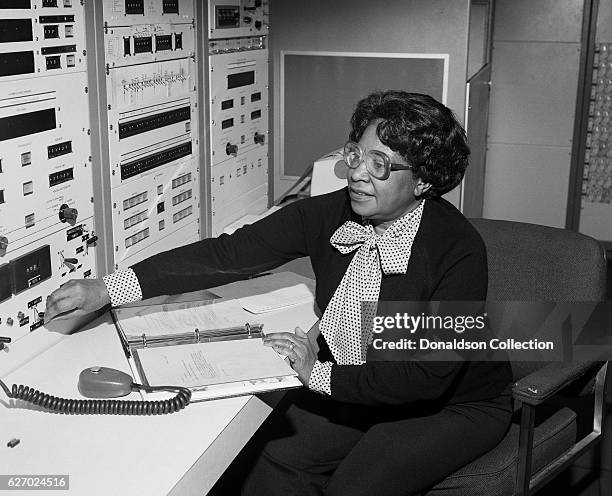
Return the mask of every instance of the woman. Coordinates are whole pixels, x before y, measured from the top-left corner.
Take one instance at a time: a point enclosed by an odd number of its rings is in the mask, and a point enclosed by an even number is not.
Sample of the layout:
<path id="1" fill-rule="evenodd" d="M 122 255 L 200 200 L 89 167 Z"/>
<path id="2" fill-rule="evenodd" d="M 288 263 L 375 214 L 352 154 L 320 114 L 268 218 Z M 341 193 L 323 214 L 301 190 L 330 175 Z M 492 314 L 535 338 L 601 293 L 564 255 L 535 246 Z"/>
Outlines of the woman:
<path id="1" fill-rule="evenodd" d="M 158 255 L 97 281 L 69 282 L 48 298 L 47 318 L 76 307 L 79 314 L 111 302 L 115 305 L 141 298 L 207 288 L 248 277 L 302 256 L 310 256 L 317 282 L 316 303 L 323 313 L 319 333 L 282 333 L 266 338 L 265 343 L 288 357 L 306 388 L 287 395 L 286 407 L 276 415 L 288 429 L 268 440 L 245 484 L 244 494 L 328 494 L 332 495 L 411 494 L 421 492 L 496 445 L 509 425 L 511 413 L 510 398 L 503 392 L 510 381 L 509 366 L 502 362 L 366 362 L 368 335 L 361 327 L 361 303 L 365 301 L 486 300 L 487 271 L 485 246 L 474 228 L 451 204 L 439 197 L 461 182 L 469 154 L 464 132 L 449 109 L 428 96 L 397 91 L 376 92 L 359 102 L 351 120 L 352 129 L 343 153 L 348 167 L 348 188 L 291 204 L 270 216 L 229 236 L 208 239 Z"/>

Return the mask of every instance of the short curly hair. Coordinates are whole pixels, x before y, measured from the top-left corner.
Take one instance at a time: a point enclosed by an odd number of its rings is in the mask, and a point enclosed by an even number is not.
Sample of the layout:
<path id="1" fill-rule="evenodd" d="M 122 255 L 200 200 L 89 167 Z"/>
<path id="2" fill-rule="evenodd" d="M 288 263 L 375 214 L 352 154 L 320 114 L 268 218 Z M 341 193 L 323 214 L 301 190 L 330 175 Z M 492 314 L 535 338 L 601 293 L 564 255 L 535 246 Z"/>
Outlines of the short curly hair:
<path id="1" fill-rule="evenodd" d="M 401 155 L 412 167 L 414 177 L 431 184 L 431 188 L 423 194 L 424 198 L 438 197 L 451 190 L 461 182 L 467 166 L 470 152 L 465 132 L 451 110 L 428 95 L 395 90 L 375 92 L 359 101 L 351 119 L 350 140 L 357 142 L 371 122 L 381 119 L 376 128 L 376 134 L 382 143 Z"/>

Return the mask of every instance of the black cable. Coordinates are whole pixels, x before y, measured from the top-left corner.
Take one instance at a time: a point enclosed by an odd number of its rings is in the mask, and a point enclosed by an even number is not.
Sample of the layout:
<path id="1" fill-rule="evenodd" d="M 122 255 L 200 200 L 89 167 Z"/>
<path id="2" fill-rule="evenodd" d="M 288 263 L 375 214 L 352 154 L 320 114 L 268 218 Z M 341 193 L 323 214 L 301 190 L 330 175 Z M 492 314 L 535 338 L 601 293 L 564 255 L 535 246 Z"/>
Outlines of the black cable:
<path id="1" fill-rule="evenodd" d="M 156 415 L 176 412 L 187 406 L 191 398 L 191 391 L 183 387 L 169 387 L 163 386 L 149 387 L 136 384 L 132 384 L 133 388 L 142 389 L 148 392 L 155 391 L 178 391 L 177 395 L 171 399 L 159 401 L 124 401 L 113 399 L 81 400 L 61 398 L 46 394 L 24 385 L 13 385 L 11 391 L 1 379 L 0 385 L 8 397 L 13 399 L 22 400 L 54 412 L 69 414 L 100 414 L 123 415 Z"/>

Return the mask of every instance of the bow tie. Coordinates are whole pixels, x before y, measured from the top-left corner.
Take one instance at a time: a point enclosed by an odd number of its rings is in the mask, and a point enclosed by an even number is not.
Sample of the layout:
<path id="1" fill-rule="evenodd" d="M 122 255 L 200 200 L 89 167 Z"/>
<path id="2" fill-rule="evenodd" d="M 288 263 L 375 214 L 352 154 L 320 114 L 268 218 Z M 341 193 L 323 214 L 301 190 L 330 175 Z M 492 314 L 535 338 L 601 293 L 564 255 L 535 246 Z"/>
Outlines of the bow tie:
<path id="1" fill-rule="evenodd" d="M 336 230 L 330 240 L 331 244 L 343 254 L 357 250 L 324 313 L 320 323 L 320 329 L 338 365 L 364 363 L 371 338 L 371 326 L 367 325 L 362 326 L 362 322 L 371 322 L 375 315 L 376 305 L 363 305 L 364 302 L 378 302 L 383 274 L 400 274 L 406 272 L 413 242 L 420 224 L 424 201 L 417 208 L 388 227 L 382 235 L 376 234 L 372 225 L 368 223 L 364 226 L 351 221 L 346 222 Z"/>
<path id="2" fill-rule="evenodd" d="M 348 221 L 335 231 L 330 240 L 331 244 L 342 253 L 346 254 L 360 248 L 367 253 L 377 248 L 381 269 L 384 274 L 397 274 L 406 273 L 411 250 L 410 244 L 400 229 L 394 229 L 395 224 L 391 226 L 381 235 L 375 233 L 374 228 L 371 224 L 361 225 L 352 221 Z"/>

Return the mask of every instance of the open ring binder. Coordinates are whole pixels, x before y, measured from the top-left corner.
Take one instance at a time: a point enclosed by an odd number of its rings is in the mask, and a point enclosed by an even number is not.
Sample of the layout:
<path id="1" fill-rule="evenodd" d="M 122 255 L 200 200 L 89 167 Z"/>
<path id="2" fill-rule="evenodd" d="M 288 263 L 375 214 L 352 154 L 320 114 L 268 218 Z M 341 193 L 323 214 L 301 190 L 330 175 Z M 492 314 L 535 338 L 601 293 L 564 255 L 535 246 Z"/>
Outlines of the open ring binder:
<path id="1" fill-rule="evenodd" d="M 192 402 L 297 387 L 301 385 L 296 373 L 284 359 L 270 347 L 264 346 L 260 339 L 264 337 L 264 324 L 246 321 L 251 315 L 244 311 L 235 300 L 217 300 L 213 302 L 186 302 L 158 305 L 147 305 L 115 308 L 111 312 L 135 377 L 143 384 L 150 385 L 170 383 L 189 388 L 192 392 Z"/>
<path id="2" fill-rule="evenodd" d="M 149 337 L 144 333 L 139 337 L 131 336 L 126 336 L 129 348 L 145 348 L 153 346 L 164 346 L 191 343 L 202 343 L 227 340 L 257 338 L 263 337 L 263 324 L 251 324 L 247 322 L 242 326 L 238 326 L 215 329 L 209 329 L 201 331 L 197 328 L 193 331 L 179 334 L 171 334 Z"/>

